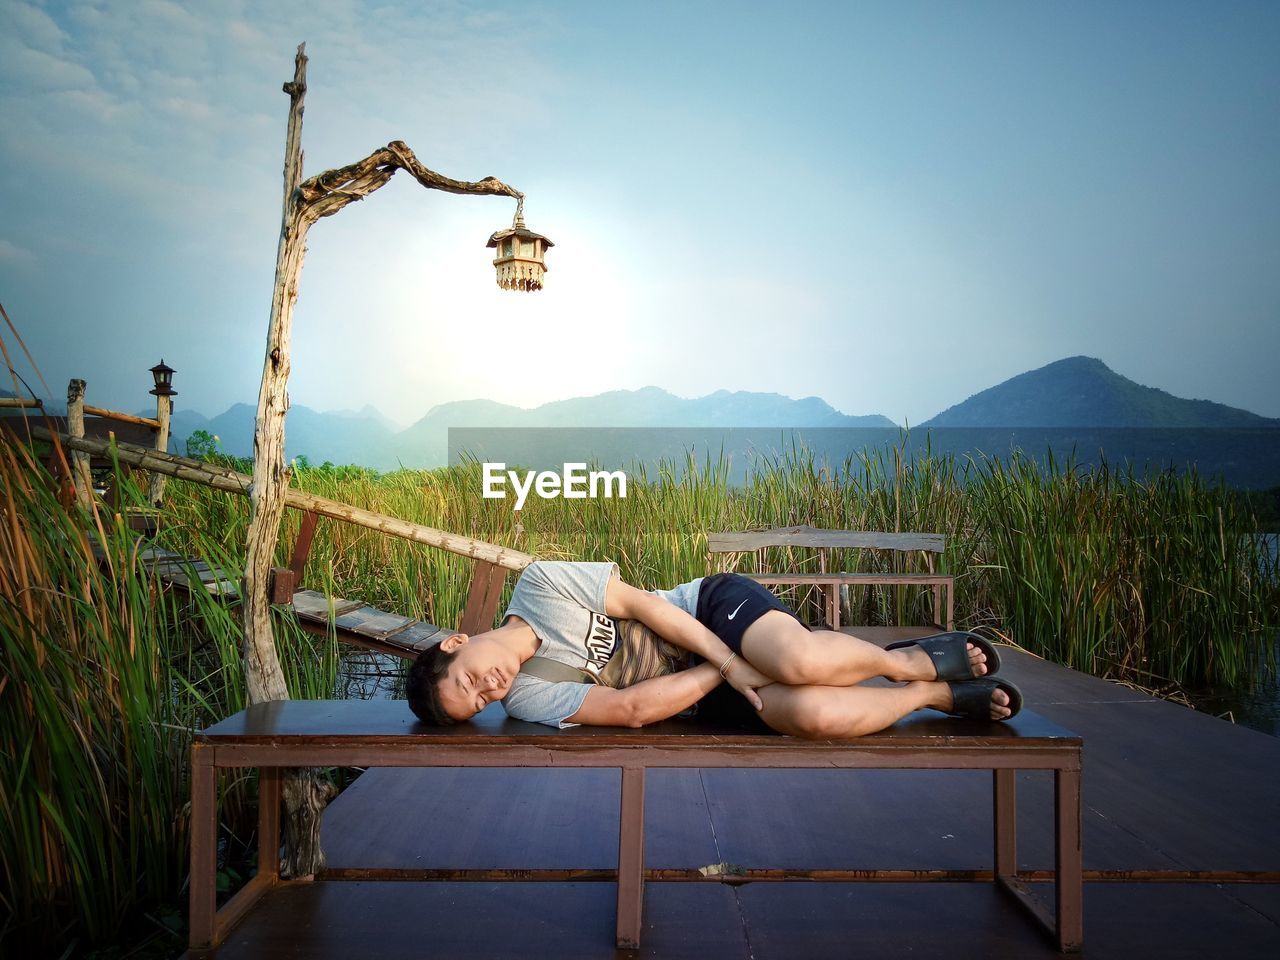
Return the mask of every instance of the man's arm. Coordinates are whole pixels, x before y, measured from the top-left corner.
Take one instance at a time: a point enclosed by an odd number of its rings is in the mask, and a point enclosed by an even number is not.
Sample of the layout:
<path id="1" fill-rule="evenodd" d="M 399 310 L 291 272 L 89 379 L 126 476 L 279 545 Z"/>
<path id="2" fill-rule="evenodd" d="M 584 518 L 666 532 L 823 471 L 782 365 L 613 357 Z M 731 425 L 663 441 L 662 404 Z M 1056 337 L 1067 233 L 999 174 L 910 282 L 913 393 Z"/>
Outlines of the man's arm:
<path id="1" fill-rule="evenodd" d="M 566 720 L 578 724 L 638 727 L 672 717 L 694 704 L 722 682 L 717 666 L 709 662 L 676 673 L 649 679 L 623 689 L 614 689 L 602 686 L 592 686 L 580 708 Z"/>
<path id="2" fill-rule="evenodd" d="M 605 613 L 612 617 L 637 620 L 671 643 L 696 654 L 718 669 L 729 660 L 733 651 L 711 631 L 682 609 L 656 595 L 631 586 L 615 576 L 609 580 L 606 590 Z M 774 682 L 771 678 L 759 672 L 741 657 L 736 657 L 726 670 L 725 679 L 758 710 L 763 708 L 756 689 Z"/>

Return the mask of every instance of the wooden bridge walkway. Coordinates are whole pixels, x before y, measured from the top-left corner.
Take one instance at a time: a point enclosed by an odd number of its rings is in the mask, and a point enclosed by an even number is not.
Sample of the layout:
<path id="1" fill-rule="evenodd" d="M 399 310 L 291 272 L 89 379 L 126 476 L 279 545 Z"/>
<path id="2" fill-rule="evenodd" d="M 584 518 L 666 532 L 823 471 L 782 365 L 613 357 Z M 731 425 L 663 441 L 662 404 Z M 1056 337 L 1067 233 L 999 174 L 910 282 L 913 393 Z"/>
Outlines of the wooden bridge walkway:
<path id="1" fill-rule="evenodd" d="M 308 631 L 323 636 L 333 629 L 339 640 L 361 647 L 410 659 L 456 631 L 380 610 L 357 600 L 334 598 L 313 590 L 297 590 L 292 593 L 292 605 L 299 624 Z M 163 584 L 187 591 L 202 589 L 225 600 L 238 600 L 242 574 L 212 567 L 203 560 L 189 558 L 159 547 L 149 546 L 139 550 L 139 559 Z M 95 544 L 95 550 L 101 558 L 101 550 Z"/>

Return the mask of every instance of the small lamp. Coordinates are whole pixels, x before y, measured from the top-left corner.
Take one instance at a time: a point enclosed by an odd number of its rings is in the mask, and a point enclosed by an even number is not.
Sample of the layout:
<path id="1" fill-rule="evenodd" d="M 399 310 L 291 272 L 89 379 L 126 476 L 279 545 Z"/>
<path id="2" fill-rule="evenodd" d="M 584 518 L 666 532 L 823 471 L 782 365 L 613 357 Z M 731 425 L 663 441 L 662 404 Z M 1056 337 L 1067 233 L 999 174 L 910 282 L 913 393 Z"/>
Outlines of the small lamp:
<path id="1" fill-rule="evenodd" d="M 178 393 L 172 389 L 172 378 L 175 370 L 166 365 L 162 359 L 160 363 L 150 369 L 156 386 L 149 393 L 156 396 L 174 396 Z"/>
<path id="2" fill-rule="evenodd" d="M 512 227 L 492 234 L 487 243 L 487 247 L 496 249 L 496 256 L 493 262 L 497 272 L 496 281 L 502 289 L 530 292 L 541 290 L 546 269 L 544 261 L 545 251 L 555 245 L 548 238 L 530 231 L 526 228 L 523 217 L 523 199 L 519 199 Z"/>

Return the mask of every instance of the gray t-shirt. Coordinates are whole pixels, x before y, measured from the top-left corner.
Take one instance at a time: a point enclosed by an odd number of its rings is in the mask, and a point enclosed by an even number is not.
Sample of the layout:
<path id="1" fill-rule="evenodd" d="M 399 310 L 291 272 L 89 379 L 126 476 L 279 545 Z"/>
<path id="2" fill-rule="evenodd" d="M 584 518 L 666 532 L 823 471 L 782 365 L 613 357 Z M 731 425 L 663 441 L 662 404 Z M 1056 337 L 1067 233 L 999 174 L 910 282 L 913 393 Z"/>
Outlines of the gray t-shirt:
<path id="1" fill-rule="evenodd" d="M 541 642 L 536 654 L 596 674 L 604 668 L 613 652 L 617 635 L 617 623 L 605 613 L 605 595 L 609 580 L 619 572 L 616 564 L 608 562 L 583 562 L 539 561 L 530 564 L 519 576 L 503 620 L 515 614 L 530 625 Z M 578 711 L 593 683 L 555 683 L 520 673 L 502 703 L 511 717 L 561 727 L 576 726 L 565 719 Z M 701 578 L 665 591 L 654 592 L 694 617 Z"/>

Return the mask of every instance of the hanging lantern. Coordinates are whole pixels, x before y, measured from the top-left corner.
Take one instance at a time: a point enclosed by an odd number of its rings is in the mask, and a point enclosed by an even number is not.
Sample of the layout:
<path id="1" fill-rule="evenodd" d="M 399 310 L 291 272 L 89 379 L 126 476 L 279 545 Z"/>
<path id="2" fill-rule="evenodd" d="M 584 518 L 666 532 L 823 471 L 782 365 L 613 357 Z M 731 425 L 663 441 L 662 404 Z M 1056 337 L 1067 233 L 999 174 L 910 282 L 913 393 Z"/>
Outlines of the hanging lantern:
<path id="1" fill-rule="evenodd" d="M 526 229 L 523 217 L 523 198 L 518 201 L 517 211 L 511 228 L 495 232 L 488 240 L 487 247 L 496 249 L 496 255 L 493 263 L 497 272 L 496 281 L 502 289 L 531 292 L 542 289 L 545 270 L 544 258 L 546 250 L 555 245 L 547 238 Z"/>

